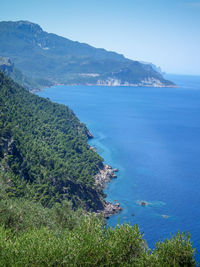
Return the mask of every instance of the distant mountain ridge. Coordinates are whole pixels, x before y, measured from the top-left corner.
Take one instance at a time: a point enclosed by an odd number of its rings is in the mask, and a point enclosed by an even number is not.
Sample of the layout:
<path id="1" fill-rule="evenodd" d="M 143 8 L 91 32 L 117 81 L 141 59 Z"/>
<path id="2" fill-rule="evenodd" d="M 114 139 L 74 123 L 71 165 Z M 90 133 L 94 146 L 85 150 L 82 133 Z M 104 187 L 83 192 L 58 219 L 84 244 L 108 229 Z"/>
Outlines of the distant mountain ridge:
<path id="1" fill-rule="evenodd" d="M 87 44 L 73 41 L 55 34 L 45 32 L 39 25 L 26 21 L 19 21 L 15 22 L 9 21 L 0 22 L 0 55 L 4 57 L 8 57 L 23 74 L 31 79 L 32 83 L 34 83 L 40 88 L 57 84 L 70 84 L 101 85 L 116 86 L 114 85 L 133 86 L 156 86 L 160 87 L 171 86 L 175 86 L 172 82 L 165 80 L 159 72 L 149 64 L 144 64 L 140 62 L 128 59 L 121 55 L 114 52 L 110 52 L 103 49 L 95 48 Z"/>

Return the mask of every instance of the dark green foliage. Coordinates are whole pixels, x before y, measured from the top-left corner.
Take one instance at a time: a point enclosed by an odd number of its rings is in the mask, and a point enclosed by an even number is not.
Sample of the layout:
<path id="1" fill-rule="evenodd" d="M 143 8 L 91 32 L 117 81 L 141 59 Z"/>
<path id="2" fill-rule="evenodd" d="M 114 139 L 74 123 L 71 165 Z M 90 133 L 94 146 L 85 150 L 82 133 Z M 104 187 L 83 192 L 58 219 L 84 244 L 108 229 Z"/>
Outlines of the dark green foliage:
<path id="1" fill-rule="evenodd" d="M 109 79 L 115 79 L 120 80 L 123 84 L 127 82 L 134 84 L 138 84 L 142 81 L 149 78 L 153 78 L 161 82 L 162 85 L 174 85 L 173 83 L 164 79 L 160 73 L 155 70 L 150 64 L 143 64 L 139 62 L 127 59 L 122 55 L 113 52 L 109 52 L 103 49 L 98 49 L 83 43 L 75 42 L 65 38 L 52 34 L 43 31 L 39 25 L 26 21 L 10 22 L 0 22 L 0 56 L 8 57 L 14 62 L 15 66 L 21 70 L 31 81 L 31 85 L 37 84 L 37 89 L 58 83 L 71 84 L 96 84 L 98 80 L 105 81 Z M 20 78 L 16 81 L 20 82 Z"/>
<path id="2" fill-rule="evenodd" d="M 81 123 L 70 109 L 63 105 L 56 104 L 32 94 L 10 80 L 0 73 L 0 151 L 1 169 L 2 173 L 9 173 L 7 193 L 11 196 L 22 196 L 39 201 L 45 206 L 52 206 L 55 202 L 59 202 L 65 199 L 71 200 L 75 208 L 81 206 L 87 209 L 91 209 L 95 210 L 103 208 L 103 190 L 95 188 L 94 181 L 94 176 L 102 166 L 102 160 L 97 153 L 91 150 L 87 142 L 88 129 Z"/>

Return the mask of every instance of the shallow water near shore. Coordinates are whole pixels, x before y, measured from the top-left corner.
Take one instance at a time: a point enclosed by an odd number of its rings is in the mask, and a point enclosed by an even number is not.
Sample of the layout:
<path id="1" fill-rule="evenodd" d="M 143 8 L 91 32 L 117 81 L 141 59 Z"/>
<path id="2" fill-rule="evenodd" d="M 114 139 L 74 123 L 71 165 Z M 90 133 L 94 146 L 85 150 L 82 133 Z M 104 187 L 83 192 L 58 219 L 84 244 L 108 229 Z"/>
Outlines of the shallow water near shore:
<path id="1" fill-rule="evenodd" d="M 139 225 L 141 232 L 145 233 L 144 237 L 152 248 L 156 241 L 168 238 L 179 230 L 190 232 L 193 244 L 200 254 L 200 172 L 200 77 L 194 76 L 168 75 L 167 78 L 175 82 L 180 87 L 176 88 L 127 87 L 71 86 L 55 86 L 38 93 L 41 97 L 48 97 L 53 101 L 67 105 L 74 111 L 81 121 L 85 123 L 95 138 L 89 141 L 90 145 L 96 147 L 99 154 L 104 158 L 106 163 L 119 170 L 117 179 L 113 179 L 106 187 L 107 200 L 112 202 L 118 201 L 124 209 L 121 213 L 110 217 L 107 223 L 111 226 L 125 222 Z M 140 205 L 143 200 L 147 205 Z M 199 262 L 200 256 L 196 255 Z"/>

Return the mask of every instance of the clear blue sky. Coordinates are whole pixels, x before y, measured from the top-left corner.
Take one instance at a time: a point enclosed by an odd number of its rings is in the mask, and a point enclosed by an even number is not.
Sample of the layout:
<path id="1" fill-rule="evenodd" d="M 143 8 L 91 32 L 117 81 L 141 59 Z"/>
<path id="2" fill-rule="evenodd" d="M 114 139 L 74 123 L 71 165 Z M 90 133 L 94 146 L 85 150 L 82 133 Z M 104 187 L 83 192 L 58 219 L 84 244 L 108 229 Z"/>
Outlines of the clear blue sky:
<path id="1" fill-rule="evenodd" d="M 200 0 L 0 0 L 0 20 L 28 20 L 39 24 L 45 31 L 55 33 L 73 40 L 87 43 L 96 47 L 100 47 L 121 53 L 127 57 L 132 59 L 151 62 L 159 66 L 165 71 L 169 73 L 176 73 L 200 75 Z"/>

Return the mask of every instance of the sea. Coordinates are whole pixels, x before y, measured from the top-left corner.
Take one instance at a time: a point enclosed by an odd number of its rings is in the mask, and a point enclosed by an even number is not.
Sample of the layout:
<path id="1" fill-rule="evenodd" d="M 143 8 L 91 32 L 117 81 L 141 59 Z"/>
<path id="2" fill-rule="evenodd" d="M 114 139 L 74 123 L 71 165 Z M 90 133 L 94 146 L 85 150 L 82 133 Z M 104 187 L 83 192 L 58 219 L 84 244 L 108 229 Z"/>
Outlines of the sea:
<path id="1" fill-rule="evenodd" d="M 105 189 L 107 200 L 114 203 L 118 201 L 123 209 L 121 213 L 112 216 L 107 220 L 107 224 L 112 227 L 125 223 L 132 225 L 138 224 L 141 232 L 150 248 L 154 248 L 156 242 L 169 238 L 179 231 L 190 233 L 193 246 L 197 248 L 196 258 L 200 263 L 200 76 L 169 75 L 164 76 L 176 84 L 178 88 L 128 87 L 86 86 L 68 86 L 60 85 L 45 89 L 38 95 L 70 107 L 82 122 L 84 122 L 95 138 L 89 141 L 90 146 L 95 147 L 106 163 L 119 170 L 117 178 L 108 183 Z"/>

